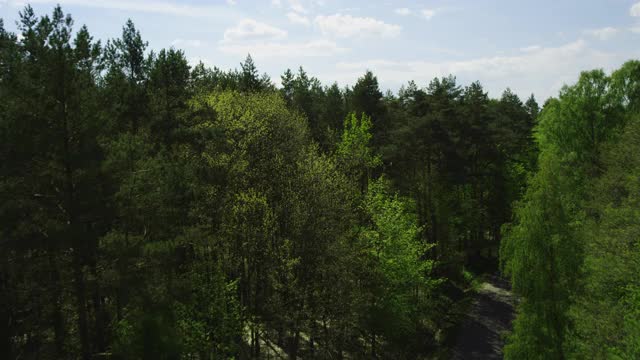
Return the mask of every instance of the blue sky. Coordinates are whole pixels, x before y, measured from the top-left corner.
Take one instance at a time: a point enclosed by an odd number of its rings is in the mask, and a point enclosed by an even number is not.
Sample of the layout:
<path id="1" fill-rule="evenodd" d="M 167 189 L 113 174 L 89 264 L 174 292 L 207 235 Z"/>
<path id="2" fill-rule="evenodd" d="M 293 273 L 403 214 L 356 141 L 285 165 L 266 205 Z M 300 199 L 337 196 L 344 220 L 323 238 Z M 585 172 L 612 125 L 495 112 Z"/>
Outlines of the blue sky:
<path id="1" fill-rule="evenodd" d="M 123 23 L 129 18 L 133 20 L 152 50 L 174 46 L 183 49 L 191 63 L 199 61 L 226 69 L 236 67 L 250 51 L 261 72 L 267 72 L 277 84 L 284 69 L 303 66 L 307 72 L 328 84 L 336 80 L 341 86 L 353 83 L 368 68 L 377 75 L 383 89 L 396 90 L 410 79 L 425 87 L 433 77 L 454 74 L 462 85 L 479 79 L 492 97 L 498 97 L 507 86 L 524 98 L 533 92 L 540 101 L 556 94 L 563 84 L 574 82 L 580 71 L 596 68 L 614 69 L 627 60 L 640 57 L 640 3 L 636 0 L 549 0 L 529 1 L 485 0 L 361 1 L 309 0 L 189 0 L 0 0 L 0 14 L 9 30 L 14 30 L 18 12 L 28 1 L 39 15 L 49 14 L 56 3 L 61 3 L 64 11 L 73 14 L 76 25 L 87 24 L 95 38 L 104 40 L 120 36 Z"/>

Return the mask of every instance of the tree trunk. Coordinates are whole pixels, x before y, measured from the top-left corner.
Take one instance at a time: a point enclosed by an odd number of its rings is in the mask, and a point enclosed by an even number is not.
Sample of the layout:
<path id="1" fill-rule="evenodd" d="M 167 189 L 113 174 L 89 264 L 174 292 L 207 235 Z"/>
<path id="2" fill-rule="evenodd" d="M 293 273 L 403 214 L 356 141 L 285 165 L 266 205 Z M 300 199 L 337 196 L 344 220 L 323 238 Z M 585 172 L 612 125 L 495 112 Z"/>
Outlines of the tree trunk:
<path id="1" fill-rule="evenodd" d="M 81 261 L 81 257 L 79 249 L 75 248 L 74 251 L 74 285 L 77 305 L 78 317 L 78 328 L 81 344 L 82 358 L 85 360 L 90 360 L 90 349 L 88 331 L 88 325 L 86 303 L 85 285 L 84 278 L 83 267 Z"/>
<path id="2" fill-rule="evenodd" d="M 94 325 L 96 333 L 95 332 L 96 340 L 96 350 L 99 352 L 104 352 L 106 349 L 106 335 L 105 330 L 106 316 L 98 279 L 98 274 L 95 265 L 93 263 L 92 270 L 93 275 L 96 280 L 95 288 L 93 292 L 93 302 L 95 321 Z"/>
<path id="3" fill-rule="evenodd" d="M 289 359 L 294 360 L 296 360 L 299 349 L 300 330 L 295 330 L 294 336 L 290 339 L 289 354 Z"/>
<path id="4" fill-rule="evenodd" d="M 54 249 L 51 248 L 47 251 L 49 264 L 51 271 L 51 279 L 53 292 L 51 302 L 53 309 L 52 324 L 54 331 L 54 346 L 56 358 L 64 358 L 64 318 L 63 318 L 60 304 L 62 291 L 60 285 L 60 276 L 56 262 Z"/>

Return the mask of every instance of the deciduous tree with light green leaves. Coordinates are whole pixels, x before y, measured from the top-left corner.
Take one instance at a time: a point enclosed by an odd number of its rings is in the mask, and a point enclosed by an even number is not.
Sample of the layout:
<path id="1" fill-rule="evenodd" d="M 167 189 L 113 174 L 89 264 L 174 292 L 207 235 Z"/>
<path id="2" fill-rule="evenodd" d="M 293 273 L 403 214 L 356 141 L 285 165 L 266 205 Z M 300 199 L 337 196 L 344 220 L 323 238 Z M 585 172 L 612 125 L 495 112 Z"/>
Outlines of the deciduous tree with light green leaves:
<path id="1" fill-rule="evenodd" d="M 355 113 L 349 113 L 345 119 L 341 141 L 338 145 L 336 152 L 336 156 L 343 170 L 351 177 L 358 180 L 361 191 L 365 192 L 367 187 L 368 181 L 372 174 L 372 170 L 381 164 L 381 157 L 375 154 L 371 146 L 372 132 L 372 125 L 370 117 L 363 113 L 359 119 Z"/>
<path id="2" fill-rule="evenodd" d="M 593 215 L 587 204 L 593 196 L 590 190 L 591 181 L 603 172 L 600 158 L 603 146 L 615 136 L 623 119 L 620 106 L 611 97 L 610 78 L 600 70 L 583 73 L 576 85 L 565 87 L 561 92 L 559 98 L 548 101 L 540 116 L 536 135 L 540 153 L 538 161 L 539 169 L 530 182 L 523 200 L 518 204 L 514 223 L 506 227 L 505 238 L 501 248 L 501 258 L 505 272 L 510 275 L 514 291 L 521 297 L 513 332 L 505 349 L 505 357 L 511 359 L 562 359 L 570 357 L 574 351 L 571 338 L 575 329 L 574 322 L 569 313 L 571 307 L 581 292 L 582 268 L 585 255 L 585 224 Z"/>
<path id="3" fill-rule="evenodd" d="M 432 300 L 433 291 L 438 282 L 431 273 L 435 263 L 431 260 L 423 260 L 423 257 L 433 245 L 422 242 L 419 234 L 421 230 L 418 226 L 413 204 L 409 199 L 403 199 L 392 193 L 388 180 L 382 178 L 371 181 L 363 205 L 370 226 L 361 227 L 359 236 L 366 266 L 374 271 L 365 274 L 362 291 L 366 293 L 366 310 L 362 315 L 363 326 L 369 331 L 370 353 L 372 357 L 391 351 L 384 348 L 377 343 L 403 344 L 392 351 L 407 356 L 418 349 L 421 343 L 412 340 L 428 327 L 430 319 L 425 310 L 425 304 Z"/>

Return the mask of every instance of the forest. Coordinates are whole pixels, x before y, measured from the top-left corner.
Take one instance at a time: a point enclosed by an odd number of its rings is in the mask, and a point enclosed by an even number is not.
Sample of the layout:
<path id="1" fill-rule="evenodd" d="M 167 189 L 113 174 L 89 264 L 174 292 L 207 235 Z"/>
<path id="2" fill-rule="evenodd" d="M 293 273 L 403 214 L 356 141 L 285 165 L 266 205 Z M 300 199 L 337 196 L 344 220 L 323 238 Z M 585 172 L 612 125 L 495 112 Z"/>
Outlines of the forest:
<path id="1" fill-rule="evenodd" d="M 224 70 L 199 63 L 192 67 L 182 50 L 171 48 L 153 52 L 131 20 L 124 24 L 120 38 L 103 41 L 92 38 L 87 26 L 79 26 L 58 6 L 48 15 L 37 15 L 29 5 L 19 12 L 18 33 L 8 32 L 0 18 L 0 359 L 449 359 L 451 342 L 478 277 L 499 271 L 511 284 L 517 303 L 513 330 L 505 336 L 504 359 L 640 359 L 640 62 L 632 59 L 613 72 L 590 70 L 539 106 L 534 96 L 522 100 L 508 88 L 497 98 L 491 98 L 480 83 L 458 84 L 454 76 L 435 78 L 426 85 L 410 81 L 397 92 L 381 91 L 377 77 L 369 70 L 352 85 L 324 84 L 302 68 L 284 71 L 277 86 L 269 76 L 260 72 L 249 54 L 237 69 Z"/>

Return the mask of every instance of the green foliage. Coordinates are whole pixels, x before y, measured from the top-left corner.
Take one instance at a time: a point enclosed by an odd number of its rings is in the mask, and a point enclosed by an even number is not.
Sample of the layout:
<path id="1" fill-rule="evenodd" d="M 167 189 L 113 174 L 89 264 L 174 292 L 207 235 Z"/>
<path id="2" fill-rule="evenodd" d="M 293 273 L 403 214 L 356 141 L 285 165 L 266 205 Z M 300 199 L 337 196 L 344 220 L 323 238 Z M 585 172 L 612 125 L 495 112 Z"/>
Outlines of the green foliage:
<path id="1" fill-rule="evenodd" d="M 640 304 L 638 300 L 638 290 L 640 283 L 637 275 L 640 271 L 640 248 L 638 243 L 640 198 L 639 178 L 640 158 L 637 151 L 640 147 L 640 124 L 636 119 L 626 126 L 618 142 L 610 145 L 602 157 L 605 171 L 601 178 L 597 180 L 594 186 L 594 197 L 590 204 L 597 216 L 588 223 L 585 230 L 586 247 L 584 291 L 580 295 L 572 312 L 577 324 L 575 344 L 577 354 L 595 354 L 599 357 L 626 358 L 638 357 L 638 311 Z"/>
<path id="2" fill-rule="evenodd" d="M 516 210 L 516 225 L 507 231 L 501 250 L 501 257 L 505 263 L 504 271 L 510 275 L 514 291 L 522 297 L 514 327 L 514 332 L 505 351 L 505 358 L 564 358 L 563 340 L 568 322 L 566 315 L 568 309 L 570 292 L 578 277 L 577 271 L 581 254 L 580 243 L 569 225 L 572 208 L 563 202 L 563 194 L 570 194 L 575 189 L 564 179 L 556 176 L 561 170 L 555 157 L 540 158 L 540 169 L 532 181 L 522 202 Z"/>
<path id="3" fill-rule="evenodd" d="M 371 218 L 373 229 L 363 232 L 363 236 L 371 247 L 371 253 L 381 264 L 381 269 L 389 283 L 399 286 L 408 285 L 405 289 L 409 289 L 414 286 L 423 285 L 424 274 L 430 271 L 433 265 L 432 261 L 419 262 L 418 259 L 427 252 L 432 245 L 426 245 L 418 240 L 420 229 L 417 225 L 415 214 L 411 213 L 407 199 L 399 199 L 397 195 L 389 194 L 389 183 L 383 178 L 371 182 L 364 204 L 366 212 Z"/>
<path id="4" fill-rule="evenodd" d="M 359 119 L 355 113 L 350 113 L 345 119 L 341 141 L 338 145 L 336 152 L 336 156 L 344 170 L 353 178 L 359 180 L 362 191 L 366 190 L 366 185 L 369 177 L 371 177 L 371 170 L 381 165 L 381 159 L 379 155 L 374 155 L 370 142 L 372 137 L 371 130 L 372 124 L 370 118 L 363 114 Z"/>
<path id="5" fill-rule="evenodd" d="M 421 259 L 433 245 L 423 243 L 419 236 L 420 229 L 417 225 L 417 219 L 412 210 L 411 200 L 401 198 L 390 193 L 389 182 L 383 178 L 371 182 L 364 200 L 363 206 L 371 225 L 361 229 L 359 237 L 362 244 L 367 266 L 374 270 L 365 276 L 365 291 L 369 294 L 366 309 L 363 314 L 364 327 L 370 330 L 375 343 L 375 336 L 380 335 L 390 343 L 389 349 L 380 350 L 398 354 L 410 354 L 418 349 L 412 339 L 424 331 L 430 319 L 424 311 L 424 305 L 431 300 L 432 293 L 438 282 L 430 275 L 435 263 L 431 260 L 423 261 Z"/>
<path id="6" fill-rule="evenodd" d="M 630 220 L 637 217 L 637 204 L 625 206 L 624 202 L 631 193 L 625 189 L 627 176 L 633 173 L 631 167 L 620 170 L 635 161 L 627 156 L 635 143 L 633 127 L 621 130 L 631 105 L 621 94 L 620 72 L 609 78 L 601 70 L 582 73 L 577 84 L 563 88 L 558 99 L 548 101 L 539 117 L 536 133 L 540 154 L 538 161 L 539 169 L 530 182 L 523 200 L 518 206 L 514 223 L 505 227 L 505 240 L 502 245 L 501 256 L 505 272 L 510 275 L 514 291 L 522 297 L 513 331 L 505 350 L 505 358 L 605 358 L 633 354 L 633 345 L 628 345 L 628 336 L 633 336 L 633 314 L 630 318 L 625 309 L 635 307 L 626 300 L 629 289 L 636 285 L 633 279 L 638 270 L 633 268 L 635 245 L 626 242 L 626 234 L 634 225 Z M 632 63 L 622 68 L 628 69 Z"/>
<path id="7" fill-rule="evenodd" d="M 237 340 L 242 334 L 241 308 L 237 298 L 237 282 L 227 282 L 221 270 L 209 261 L 196 262 L 183 276 L 182 281 L 185 296 L 173 304 L 176 319 L 177 331 L 181 340 L 182 352 L 188 357 L 202 356 L 206 358 L 219 359 L 228 359 L 238 354 L 240 345 Z"/>

